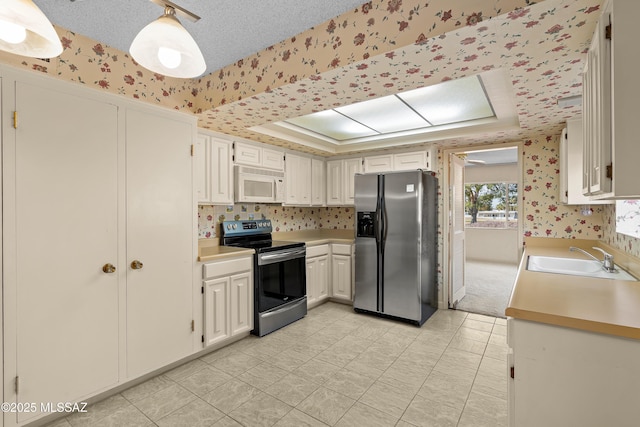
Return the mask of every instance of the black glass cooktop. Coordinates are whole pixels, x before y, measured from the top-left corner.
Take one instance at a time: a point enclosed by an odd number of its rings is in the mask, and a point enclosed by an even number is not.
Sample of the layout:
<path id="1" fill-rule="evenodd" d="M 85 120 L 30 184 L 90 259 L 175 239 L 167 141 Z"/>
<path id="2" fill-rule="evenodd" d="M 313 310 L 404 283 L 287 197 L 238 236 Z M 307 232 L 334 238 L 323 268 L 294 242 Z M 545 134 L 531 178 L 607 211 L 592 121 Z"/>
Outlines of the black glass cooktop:
<path id="1" fill-rule="evenodd" d="M 228 243 L 225 245 L 230 246 L 241 247 L 255 249 L 257 253 L 263 252 L 274 251 L 282 249 L 286 249 L 300 247 L 304 246 L 303 242 L 280 241 L 266 240 L 261 241 L 256 241 L 240 242 Z"/>

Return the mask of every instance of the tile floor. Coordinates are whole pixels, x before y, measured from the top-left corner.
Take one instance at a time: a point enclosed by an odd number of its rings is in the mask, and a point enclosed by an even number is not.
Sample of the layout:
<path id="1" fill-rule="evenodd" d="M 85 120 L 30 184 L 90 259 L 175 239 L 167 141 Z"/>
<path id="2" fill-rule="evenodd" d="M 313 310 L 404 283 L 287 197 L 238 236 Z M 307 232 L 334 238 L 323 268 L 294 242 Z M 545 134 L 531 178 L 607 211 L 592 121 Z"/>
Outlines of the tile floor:
<path id="1" fill-rule="evenodd" d="M 311 310 L 304 319 L 262 338 L 252 336 L 195 360 L 89 407 L 88 413 L 76 414 L 52 423 L 47 427 L 92 426 L 216 426 L 402 426 L 503 426 L 507 424 L 506 320 L 454 310 L 439 310 L 420 328 L 402 323 L 354 313 L 350 306 L 327 303 Z"/>

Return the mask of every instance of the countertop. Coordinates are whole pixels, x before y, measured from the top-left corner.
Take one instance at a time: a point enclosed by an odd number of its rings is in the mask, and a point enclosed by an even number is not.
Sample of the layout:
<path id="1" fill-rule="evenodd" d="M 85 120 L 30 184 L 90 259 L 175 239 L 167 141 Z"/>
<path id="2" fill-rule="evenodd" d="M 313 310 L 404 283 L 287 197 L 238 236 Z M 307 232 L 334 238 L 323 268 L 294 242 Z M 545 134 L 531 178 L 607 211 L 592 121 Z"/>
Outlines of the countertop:
<path id="1" fill-rule="evenodd" d="M 286 232 L 273 232 L 272 236 L 274 240 L 278 240 L 302 242 L 308 246 L 312 246 L 331 243 L 353 244 L 355 238 L 354 229 L 343 230 L 327 229 L 319 229 L 317 230 L 306 230 Z M 198 242 L 198 261 L 205 262 L 246 255 L 251 255 L 255 252 L 251 249 L 223 246 L 219 246 L 219 239 L 200 239 Z"/>
<path id="2" fill-rule="evenodd" d="M 340 230 L 336 229 L 318 229 L 314 230 L 306 230 L 286 232 L 276 232 L 272 233 L 273 240 L 296 241 L 304 242 L 307 246 L 311 246 L 332 243 L 337 243 L 352 244 L 355 240 L 355 234 L 353 229 L 344 229 Z"/>
<path id="3" fill-rule="evenodd" d="M 603 243 L 596 241 L 572 239 L 553 239 L 538 238 L 527 240 L 512 294 L 505 313 L 509 317 L 593 332 L 635 339 L 640 339 L 640 282 L 604 279 L 529 271 L 526 268 L 528 255 L 534 255 L 586 259 L 583 254 L 568 251 L 569 246 L 576 246 L 596 254 L 590 247 L 597 246 L 613 254 L 615 263 L 635 276 L 640 277 L 640 261 Z"/>
<path id="4" fill-rule="evenodd" d="M 198 243 L 198 261 L 204 262 L 236 257 L 238 256 L 249 255 L 249 256 L 254 254 L 254 249 L 240 248 L 228 246 L 222 246 L 218 245 L 218 239 L 200 239 Z"/>

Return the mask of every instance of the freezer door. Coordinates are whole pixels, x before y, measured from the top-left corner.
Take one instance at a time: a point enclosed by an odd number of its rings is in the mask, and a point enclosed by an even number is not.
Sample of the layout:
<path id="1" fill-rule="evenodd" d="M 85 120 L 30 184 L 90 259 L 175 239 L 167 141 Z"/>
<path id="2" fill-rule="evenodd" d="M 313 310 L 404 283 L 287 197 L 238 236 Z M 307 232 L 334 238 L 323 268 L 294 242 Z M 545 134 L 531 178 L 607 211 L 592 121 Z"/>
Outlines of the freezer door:
<path id="1" fill-rule="evenodd" d="M 356 236 L 355 245 L 355 285 L 354 308 L 364 310 L 376 312 L 378 311 L 378 257 L 378 246 L 376 236 L 378 229 L 376 224 L 372 233 L 357 233 L 361 236 Z M 378 175 L 355 175 L 355 194 L 356 222 L 358 218 L 369 217 L 372 213 L 374 222 L 377 214 L 376 209 L 379 204 L 378 193 Z M 358 229 L 358 223 L 355 228 Z"/>
<path id="2" fill-rule="evenodd" d="M 415 321 L 421 321 L 420 270 L 421 252 L 421 222 L 420 224 L 422 189 L 422 174 L 419 170 L 401 173 L 392 173 L 384 175 L 383 224 L 383 234 L 384 277 L 382 286 L 383 300 L 382 307 L 385 314 Z"/>

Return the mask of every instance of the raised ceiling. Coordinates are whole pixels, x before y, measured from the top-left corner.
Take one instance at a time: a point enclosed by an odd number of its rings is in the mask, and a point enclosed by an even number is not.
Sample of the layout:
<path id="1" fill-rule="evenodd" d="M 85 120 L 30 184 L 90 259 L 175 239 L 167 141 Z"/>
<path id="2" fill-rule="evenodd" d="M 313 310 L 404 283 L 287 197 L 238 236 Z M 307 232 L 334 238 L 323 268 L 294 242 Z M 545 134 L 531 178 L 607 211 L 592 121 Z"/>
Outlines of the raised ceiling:
<path id="1" fill-rule="evenodd" d="M 459 146 L 523 140 L 543 136 L 556 137 L 560 133 L 565 121 L 581 114 L 581 106 L 559 107 L 557 99 L 582 94 L 582 73 L 585 58 L 595 26 L 601 12 L 602 0 L 547 0 L 443 33 L 363 60 L 348 62 L 338 56 L 341 66 L 265 91 L 251 92 L 251 79 L 245 79 L 250 87 L 239 86 L 247 95 L 243 99 L 221 105 L 200 114 L 200 126 L 217 131 L 288 148 L 323 155 L 344 154 L 430 142 L 448 146 Z M 519 126 L 497 126 L 454 133 L 430 135 L 420 141 L 397 138 L 382 142 L 368 142 L 330 147 L 308 138 L 301 139 L 284 131 L 266 134 L 257 132 L 284 120 L 446 81 L 481 74 L 490 71 L 507 73 L 504 82 L 510 87 L 505 92 L 505 103 L 513 102 Z M 433 13 L 435 26 L 445 19 L 440 6 L 474 9 L 473 5 L 459 1 L 420 10 L 420 14 Z M 406 8 L 403 17 L 410 16 L 410 9 L 421 2 L 402 2 Z M 347 19 L 357 20 L 355 16 L 345 18 L 345 29 L 354 27 Z M 277 58 L 277 52 L 270 52 L 268 56 Z"/>
<path id="2" fill-rule="evenodd" d="M 199 46 L 207 64 L 205 75 L 215 71 L 332 18 L 361 5 L 364 0 L 172 0 L 176 4 L 202 17 L 195 23 L 185 19 L 180 19 L 183 26 L 187 29 Z M 126 52 L 137 33 L 145 26 L 162 15 L 163 9 L 149 0 L 34 0 L 52 23 Z"/>
<path id="3" fill-rule="evenodd" d="M 234 136 L 325 156 L 430 142 L 451 146 L 513 141 L 543 136 L 557 137 L 566 119 L 580 115 L 581 106 L 558 107 L 557 99 L 581 94 L 581 77 L 586 51 L 601 10 L 602 0 L 545 0 L 533 4 L 528 0 L 488 0 L 468 1 L 434 0 L 427 3 L 417 0 L 375 0 L 353 11 L 352 6 L 339 17 L 326 22 L 253 55 L 237 53 L 244 58 L 198 80 L 162 83 L 161 76 L 150 76 L 140 69 L 135 75 L 129 59 L 116 54 L 107 57 L 97 47 L 80 49 L 72 42 L 61 63 L 44 66 L 73 75 L 73 79 L 115 92 L 162 103 L 165 97 L 176 95 L 176 103 L 167 106 L 198 114 L 200 127 Z M 289 135 L 272 135 L 256 132 L 257 128 L 324 110 L 344 107 L 355 103 L 483 73 L 502 73 L 505 90 L 492 105 L 501 103 L 514 105 L 517 126 L 486 126 L 452 134 L 437 134 L 414 139 L 395 138 L 385 141 L 370 141 L 337 148 L 293 138 Z M 138 31 L 132 20 L 140 15 L 136 8 L 142 5 L 150 9 L 141 26 L 159 15 L 159 7 L 147 0 L 111 1 L 85 0 L 48 2 L 36 0 L 53 22 L 108 45 L 115 44 L 73 23 L 107 27 L 117 33 Z M 175 0 L 180 4 L 201 15 L 203 19 L 196 26 L 212 18 L 197 7 L 211 2 Z M 86 7 L 70 22 L 63 21 L 70 7 Z M 236 2 L 232 4 L 249 14 L 253 2 Z M 232 38 L 224 45 L 234 52 L 240 52 L 241 47 Z M 111 74 L 106 60 L 123 73 Z M 71 61 L 79 61 L 84 67 L 82 74 Z M 265 19 L 268 27 L 278 27 L 279 23 Z M 288 20 L 296 20 L 296 14 L 285 12 Z M 107 11 L 117 10 L 115 21 Z M 125 46 L 115 46 L 124 51 L 128 49 L 128 41 Z"/>
<path id="4" fill-rule="evenodd" d="M 337 153 L 344 153 L 365 147 L 378 148 L 400 144 L 413 144 L 473 134 L 490 129 L 518 129 L 519 125 L 515 105 L 515 98 L 505 70 L 492 70 L 483 73 L 397 93 L 298 117 L 254 127 L 249 130 L 295 142 L 308 147 L 323 149 Z"/>

